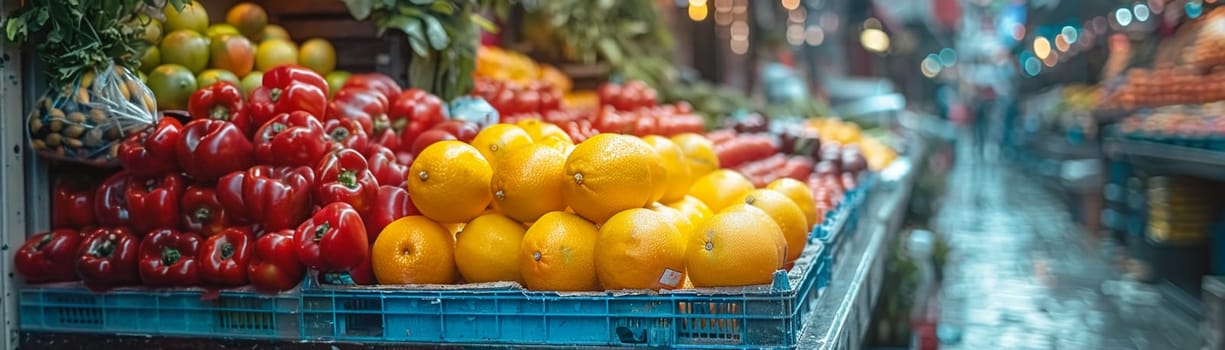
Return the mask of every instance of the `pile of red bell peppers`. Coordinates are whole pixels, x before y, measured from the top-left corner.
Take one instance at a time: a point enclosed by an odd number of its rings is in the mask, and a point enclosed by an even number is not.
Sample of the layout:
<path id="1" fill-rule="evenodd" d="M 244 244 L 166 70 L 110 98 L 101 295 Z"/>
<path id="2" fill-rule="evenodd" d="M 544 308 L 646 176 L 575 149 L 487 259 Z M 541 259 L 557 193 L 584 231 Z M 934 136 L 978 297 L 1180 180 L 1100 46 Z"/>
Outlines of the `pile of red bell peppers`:
<path id="1" fill-rule="evenodd" d="M 402 90 L 392 78 L 379 74 L 354 75 L 329 101 L 327 81 L 309 69 L 284 65 L 266 72 L 261 86 L 245 97 L 236 86 L 224 81 L 197 91 L 190 100 L 188 118 L 164 117 L 156 124 L 128 137 L 118 148 L 122 169 L 102 181 L 60 180 L 53 190 L 53 231 L 35 235 L 16 251 L 16 269 L 30 284 L 81 280 L 94 290 L 141 284 L 152 287 L 225 287 L 251 285 L 265 292 L 278 292 L 296 287 L 309 269 L 330 274 L 347 274 L 358 284 L 374 283 L 368 251 L 381 229 L 396 218 L 417 214 L 403 185 L 415 151 L 439 139 L 472 140 L 477 127 L 447 118 L 440 98 L 416 89 Z"/>

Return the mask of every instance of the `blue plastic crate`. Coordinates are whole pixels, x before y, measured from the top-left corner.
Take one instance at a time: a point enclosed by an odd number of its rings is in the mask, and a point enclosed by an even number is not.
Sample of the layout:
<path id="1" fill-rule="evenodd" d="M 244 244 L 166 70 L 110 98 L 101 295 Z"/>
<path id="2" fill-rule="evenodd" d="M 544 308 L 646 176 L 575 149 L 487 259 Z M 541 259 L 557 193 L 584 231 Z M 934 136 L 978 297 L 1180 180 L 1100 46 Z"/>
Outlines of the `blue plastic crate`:
<path id="1" fill-rule="evenodd" d="M 357 287 L 311 285 L 302 289 L 303 316 L 302 333 L 305 339 L 363 342 L 410 342 L 415 343 L 592 346 L 633 346 L 713 349 L 754 347 L 777 348 L 794 348 L 800 331 L 821 290 L 830 281 L 829 260 L 821 243 L 813 242 L 790 271 L 777 271 L 770 285 L 730 288 L 696 289 L 656 292 L 644 291 L 619 291 L 566 293 L 527 291 L 512 283 L 449 286 Z"/>
<path id="2" fill-rule="evenodd" d="M 860 214 L 864 209 L 875 179 L 875 175 L 869 175 L 854 189 L 845 193 L 843 200 L 836 205 L 834 209 L 827 213 L 823 221 L 813 229 L 810 238 L 814 238 L 825 246 L 832 261 L 836 262 L 839 258 L 838 254 L 843 243 L 851 239 L 857 230 Z"/>
<path id="3" fill-rule="evenodd" d="M 239 291 L 222 291 L 214 298 L 202 299 L 204 292 L 200 290 L 178 290 L 168 291 L 125 289 L 113 290 L 102 293 L 94 292 L 76 284 L 59 284 L 52 286 L 34 286 L 21 289 L 19 301 L 20 328 L 25 331 L 116 333 L 185 336 L 252 338 L 299 339 L 301 326 L 301 299 L 296 293 L 273 295 Z"/>

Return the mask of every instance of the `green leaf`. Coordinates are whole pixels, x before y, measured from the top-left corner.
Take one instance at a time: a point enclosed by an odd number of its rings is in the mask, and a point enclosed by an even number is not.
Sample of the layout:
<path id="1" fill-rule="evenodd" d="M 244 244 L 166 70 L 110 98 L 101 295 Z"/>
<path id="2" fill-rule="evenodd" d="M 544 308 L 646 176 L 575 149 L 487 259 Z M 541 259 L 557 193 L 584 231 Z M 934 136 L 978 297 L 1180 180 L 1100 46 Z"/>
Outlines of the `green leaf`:
<path id="1" fill-rule="evenodd" d="M 471 21 L 485 31 L 495 34 L 499 33 L 500 31 L 496 24 L 495 24 L 482 16 L 478 14 L 471 14 Z"/>
<path id="2" fill-rule="evenodd" d="M 436 0 L 409 0 L 410 3 L 417 5 L 429 5 L 433 4 Z"/>
<path id="3" fill-rule="evenodd" d="M 449 2 L 445 1 L 434 2 L 430 7 L 430 10 L 436 12 L 446 15 L 453 15 L 455 11 L 455 7 Z"/>
<path id="4" fill-rule="evenodd" d="M 373 0 L 341 0 L 346 6 L 351 15 L 357 20 L 364 20 L 370 16 L 374 6 Z"/>
<path id="5" fill-rule="evenodd" d="M 601 53 L 608 61 L 614 65 L 620 65 L 623 60 L 622 49 L 613 39 L 605 37 L 599 40 L 597 44 Z"/>
<path id="6" fill-rule="evenodd" d="M 417 56 L 424 56 L 428 55 L 428 50 L 423 28 L 421 22 L 418 18 L 406 16 L 396 16 L 388 20 L 387 27 L 395 28 L 405 33 L 411 48 Z"/>
<path id="7" fill-rule="evenodd" d="M 425 33 L 432 47 L 436 50 L 442 50 L 450 45 L 450 38 L 442 24 L 438 19 L 433 16 L 426 15 L 421 17 L 422 22 L 425 24 Z"/>
<path id="8" fill-rule="evenodd" d="M 7 38 L 11 41 L 17 41 L 18 35 L 19 33 L 23 38 L 26 34 L 26 26 L 24 17 L 16 16 L 18 17 L 13 17 L 8 20 L 6 26 L 6 34 Z"/>

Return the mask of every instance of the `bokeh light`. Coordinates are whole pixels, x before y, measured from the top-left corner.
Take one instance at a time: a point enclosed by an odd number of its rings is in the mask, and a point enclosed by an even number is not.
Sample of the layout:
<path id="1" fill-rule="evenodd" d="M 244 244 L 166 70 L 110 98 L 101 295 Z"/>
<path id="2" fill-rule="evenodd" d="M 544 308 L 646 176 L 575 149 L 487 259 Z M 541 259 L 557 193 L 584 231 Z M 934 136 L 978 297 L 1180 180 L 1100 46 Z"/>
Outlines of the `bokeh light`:
<path id="1" fill-rule="evenodd" d="M 702 21 L 706 19 L 708 15 L 708 8 L 706 5 L 705 1 L 701 1 L 701 4 L 697 6 L 692 5 L 692 0 L 691 4 L 688 8 L 688 15 L 691 20 L 696 21 Z"/>
<path id="2" fill-rule="evenodd" d="M 1194 0 L 1186 2 L 1185 6 L 1185 12 L 1188 17 L 1193 19 L 1197 18 L 1203 14 L 1203 4 L 1199 1 Z"/>
<path id="3" fill-rule="evenodd" d="M 1055 42 L 1055 46 L 1058 51 L 1063 52 L 1067 52 L 1070 47 L 1069 43 L 1062 34 L 1056 36 Z"/>
<path id="4" fill-rule="evenodd" d="M 1136 20 L 1143 22 L 1148 20 L 1150 16 L 1150 13 L 1148 5 L 1141 3 L 1135 5 L 1133 10 Z"/>
<path id="5" fill-rule="evenodd" d="M 822 44 L 825 38 L 825 34 L 821 27 L 817 26 L 809 26 L 806 30 L 804 35 L 804 39 L 806 44 L 812 46 L 818 46 Z"/>
<path id="6" fill-rule="evenodd" d="M 1115 19 L 1118 24 L 1125 27 L 1131 24 L 1133 18 L 1130 9 L 1126 8 L 1121 8 L 1115 11 Z"/>
<path id="7" fill-rule="evenodd" d="M 1061 31 L 1061 35 L 1066 39 L 1068 43 L 1076 43 L 1079 39 L 1079 33 L 1077 29 L 1071 26 L 1064 26 Z"/>
<path id="8" fill-rule="evenodd" d="M 1027 75 L 1031 77 L 1038 75 L 1041 71 L 1042 67 L 1041 61 L 1037 58 L 1032 56 L 1027 58 L 1024 62 L 1024 70 Z"/>
<path id="9" fill-rule="evenodd" d="M 957 53 L 954 49 L 950 48 L 945 48 L 940 51 L 939 56 L 939 60 L 942 65 L 946 67 L 950 67 L 956 64 L 958 57 Z"/>
<path id="10" fill-rule="evenodd" d="M 1040 36 L 1035 39 L 1033 43 L 1033 49 L 1035 54 L 1038 58 L 1043 59 L 1047 58 L 1051 51 L 1051 45 L 1048 39 Z"/>
<path id="11" fill-rule="evenodd" d="M 869 51 L 880 53 L 886 52 L 889 48 L 890 44 L 890 38 L 884 31 L 874 28 L 870 28 L 863 31 L 860 36 L 860 41 L 863 47 Z"/>
<path id="12" fill-rule="evenodd" d="M 786 9 L 790 10 L 794 10 L 799 7 L 800 1 L 801 0 L 781 0 L 781 5 Z"/>

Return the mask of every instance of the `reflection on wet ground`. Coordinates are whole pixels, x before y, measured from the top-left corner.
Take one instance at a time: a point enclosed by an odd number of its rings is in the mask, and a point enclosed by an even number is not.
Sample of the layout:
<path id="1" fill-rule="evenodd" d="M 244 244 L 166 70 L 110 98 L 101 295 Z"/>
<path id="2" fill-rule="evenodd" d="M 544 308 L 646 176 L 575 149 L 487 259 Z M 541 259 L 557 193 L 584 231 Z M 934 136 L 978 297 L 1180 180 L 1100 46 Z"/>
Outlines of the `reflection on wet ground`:
<path id="1" fill-rule="evenodd" d="M 1202 342 L 1194 319 L 1171 308 L 1154 286 L 1128 281 L 1101 251 L 1108 251 L 1073 223 L 1065 206 L 1037 181 L 1005 165 L 967 162 L 955 171 L 947 197 L 934 226 L 947 236 L 953 249 L 942 294 L 942 317 L 944 349 L 1199 349 Z"/>

